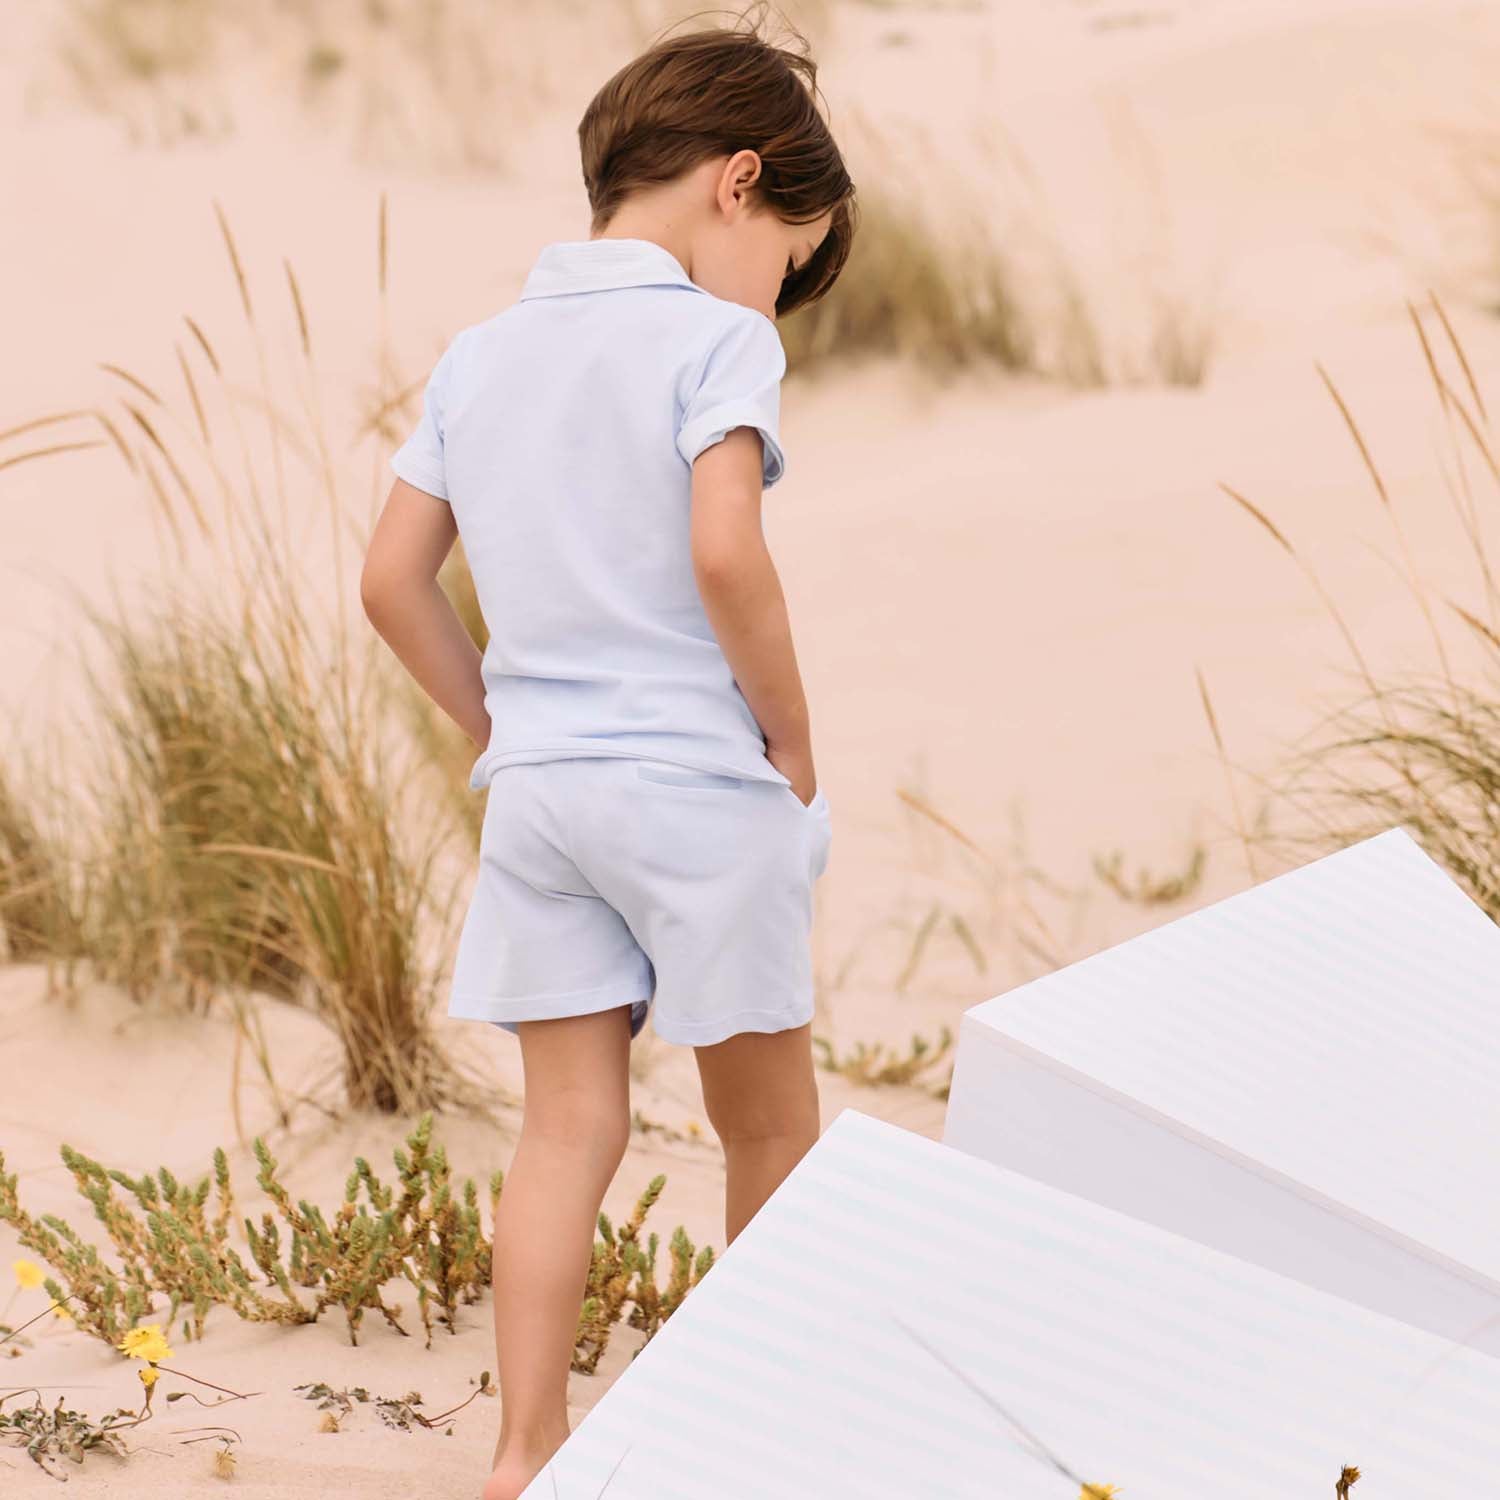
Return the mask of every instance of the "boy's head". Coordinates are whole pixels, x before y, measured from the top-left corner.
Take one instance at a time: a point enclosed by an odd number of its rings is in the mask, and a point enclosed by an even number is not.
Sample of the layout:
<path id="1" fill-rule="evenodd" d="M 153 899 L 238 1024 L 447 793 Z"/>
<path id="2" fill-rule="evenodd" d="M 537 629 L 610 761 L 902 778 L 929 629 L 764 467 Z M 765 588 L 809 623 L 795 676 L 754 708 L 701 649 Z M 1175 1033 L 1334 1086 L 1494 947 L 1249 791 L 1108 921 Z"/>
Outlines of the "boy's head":
<path id="1" fill-rule="evenodd" d="M 847 260 L 857 219 L 855 190 L 831 133 L 815 105 L 816 65 L 810 57 L 772 46 L 752 29 L 707 29 L 664 39 L 621 69 L 595 94 L 579 125 L 583 174 L 592 210 L 591 234 L 634 235 L 666 242 L 697 283 L 714 294 L 779 317 L 826 294 Z"/>

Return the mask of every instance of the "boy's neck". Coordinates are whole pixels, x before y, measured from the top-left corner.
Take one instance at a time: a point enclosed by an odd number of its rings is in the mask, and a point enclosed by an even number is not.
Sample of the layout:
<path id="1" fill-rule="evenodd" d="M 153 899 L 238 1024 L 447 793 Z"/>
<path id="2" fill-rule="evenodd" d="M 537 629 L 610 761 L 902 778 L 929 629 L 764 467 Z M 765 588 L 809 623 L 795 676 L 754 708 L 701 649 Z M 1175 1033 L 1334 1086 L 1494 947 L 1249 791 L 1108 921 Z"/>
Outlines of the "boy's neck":
<path id="1" fill-rule="evenodd" d="M 645 240 L 658 245 L 673 255 L 691 280 L 693 275 L 690 237 L 681 230 L 674 231 L 659 215 L 630 217 L 618 212 L 604 230 L 588 237 L 594 240 L 601 239 L 624 238 Z"/>

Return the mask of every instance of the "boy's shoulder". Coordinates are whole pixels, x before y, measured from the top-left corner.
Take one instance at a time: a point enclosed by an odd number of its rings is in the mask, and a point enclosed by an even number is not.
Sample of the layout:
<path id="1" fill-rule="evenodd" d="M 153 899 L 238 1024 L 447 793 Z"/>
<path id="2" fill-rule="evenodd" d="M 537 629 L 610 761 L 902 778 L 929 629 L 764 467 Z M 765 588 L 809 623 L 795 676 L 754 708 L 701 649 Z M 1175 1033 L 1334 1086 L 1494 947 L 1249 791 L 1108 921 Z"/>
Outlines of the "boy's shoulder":
<path id="1" fill-rule="evenodd" d="M 656 299 L 654 306 L 667 326 L 662 347 L 675 353 L 686 372 L 701 374 L 709 359 L 721 350 L 747 351 L 764 363 L 785 363 L 784 349 L 776 323 L 757 309 L 694 287 L 694 295 L 677 295 Z M 465 356 L 483 358 L 486 352 L 501 353 L 509 339 L 537 328 L 537 318 L 545 319 L 551 299 L 518 300 L 482 318 L 458 328 L 450 339 L 446 354 L 462 360 Z M 602 312 L 618 306 L 610 301 L 635 289 L 624 289 L 585 294 L 598 298 Z"/>
<path id="2" fill-rule="evenodd" d="M 778 327 L 766 314 L 745 304 L 707 294 L 691 300 L 699 305 L 696 320 L 698 326 L 691 344 L 693 355 L 687 362 L 689 369 L 700 379 L 711 362 L 748 363 L 763 371 L 773 372 L 778 381 L 785 371 L 785 353 Z"/>
<path id="3" fill-rule="evenodd" d="M 741 303 L 708 294 L 696 300 L 706 305 L 701 318 L 713 342 L 730 335 L 751 342 L 774 343 L 780 347 L 780 333 L 774 321 L 757 309 Z"/>

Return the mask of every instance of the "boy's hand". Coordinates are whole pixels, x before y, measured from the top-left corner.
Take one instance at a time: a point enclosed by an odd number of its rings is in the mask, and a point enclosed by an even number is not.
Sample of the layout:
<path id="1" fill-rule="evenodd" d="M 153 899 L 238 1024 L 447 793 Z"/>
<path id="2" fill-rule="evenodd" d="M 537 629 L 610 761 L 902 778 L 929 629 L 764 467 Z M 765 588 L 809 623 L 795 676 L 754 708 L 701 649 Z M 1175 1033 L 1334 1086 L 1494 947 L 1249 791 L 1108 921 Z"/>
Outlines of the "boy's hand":
<path id="1" fill-rule="evenodd" d="M 817 789 L 817 781 L 810 749 L 789 751 L 777 748 L 767 743 L 766 757 L 776 769 L 786 776 L 791 783 L 792 789 L 805 806 L 810 805 Z"/>

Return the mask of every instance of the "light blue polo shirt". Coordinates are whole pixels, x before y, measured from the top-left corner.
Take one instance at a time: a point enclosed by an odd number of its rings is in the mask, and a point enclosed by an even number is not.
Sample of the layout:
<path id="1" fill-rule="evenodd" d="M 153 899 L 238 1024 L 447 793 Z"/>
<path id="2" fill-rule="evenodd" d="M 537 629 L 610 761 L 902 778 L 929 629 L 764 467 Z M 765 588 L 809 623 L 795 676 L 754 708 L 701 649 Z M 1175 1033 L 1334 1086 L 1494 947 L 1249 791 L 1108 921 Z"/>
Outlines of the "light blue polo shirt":
<path id="1" fill-rule="evenodd" d="M 544 245 L 512 306 L 456 334 L 429 375 L 420 423 L 389 461 L 402 480 L 450 503 L 489 634 L 482 667 L 492 738 L 471 771 L 470 786 L 483 789 L 501 766 L 582 755 L 646 756 L 698 769 L 787 783 L 765 756 L 764 737 L 733 676 L 702 607 L 690 555 L 691 464 L 696 455 L 738 425 L 753 425 L 763 437 L 763 486 L 773 485 L 785 471 L 777 424 L 785 357 L 776 326 L 765 314 L 699 288 L 664 246 L 639 238 L 607 237 Z"/>

